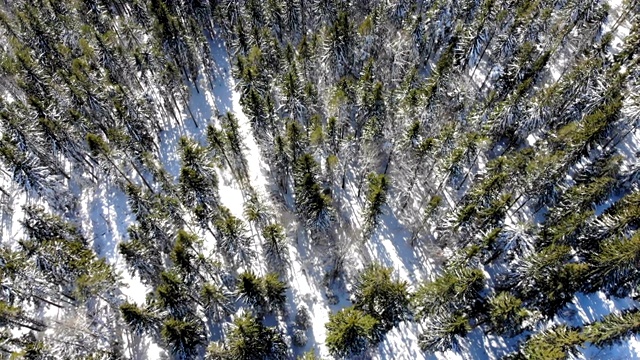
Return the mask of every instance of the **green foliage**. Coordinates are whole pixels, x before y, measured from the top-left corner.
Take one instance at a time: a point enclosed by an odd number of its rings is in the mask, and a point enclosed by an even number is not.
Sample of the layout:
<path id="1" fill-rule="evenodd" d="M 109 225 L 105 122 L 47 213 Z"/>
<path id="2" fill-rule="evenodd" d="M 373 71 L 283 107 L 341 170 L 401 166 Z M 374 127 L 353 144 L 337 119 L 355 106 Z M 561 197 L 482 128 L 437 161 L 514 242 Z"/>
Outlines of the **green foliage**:
<path id="1" fill-rule="evenodd" d="M 629 239 L 615 238 L 602 244 L 600 251 L 595 255 L 591 261 L 589 275 L 590 282 L 589 288 L 593 290 L 598 289 L 603 289 L 610 294 L 621 297 L 626 296 L 637 288 L 640 283 L 640 272 L 637 265 L 640 261 L 640 234 L 636 233 Z"/>
<path id="2" fill-rule="evenodd" d="M 472 329 L 468 319 L 465 315 L 455 314 L 444 314 L 438 314 L 428 319 L 425 325 L 425 331 L 420 335 L 418 340 L 421 350 L 432 353 L 438 351 L 444 351 L 452 349 L 458 350 L 458 341 L 460 337 L 464 337 Z"/>
<path id="3" fill-rule="evenodd" d="M 290 157 L 293 161 L 295 163 L 305 154 L 305 150 L 307 145 L 306 138 L 306 132 L 302 125 L 296 121 L 290 120 L 286 126 L 286 143 L 288 146 L 287 150 Z"/>
<path id="4" fill-rule="evenodd" d="M 522 301 L 508 292 L 504 291 L 494 296 L 489 299 L 489 305 L 490 309 L 489 318 L 492 331 L 501 334 L 512 336 L 517 334 L 524 330 L 522 323 L 530 316 L 530 312 L 523 307 Z"/>
<path id="5" fill-rule="evenodd" d="M 637 308 L 617 314 L 611 314 L 604 316 L 601 320 L 588 325 L 583 329 L 585 340 L 600 348 L 609 346 L 623 342 L 625 338 L 632 336 L 640 332 L 640 312 Z"/>
<path id="6" fill-rule="evenodd" d="M 264 203 L 257 194 L 252 194 L 249 198 L 244 204 L 243 215 L 247 221 L 261 227 L 265 226 L 269 220 L 270 210 L 268 206 L 264 204 Z"/>
<path id="7" fill-rule="evenodd" d="M 364 268 L 359 275 L 354 286 L 353 295 L 354 308 L 362 311 L 376 319 L 380 328 L 384 331 L 388 331 L 399 322 L 407 318 L 409 314 L 409 295 L 406 282 L 391 279 L 392 269 L 385 267 L 378 263 L 372 263 Z"/>
<path id="8" fill-rule="evenodd" d="M 278 224 L 271 224 L 264 227 L 262 234 L 264 240 L 263 247 L 266 260 L 268 265 L 275 271 L 280 273 L 285 271 L 287 266 L 289 263 L 289 254 L 286 242 L 286 237 L 284 233 L 284 228 Z"/>
<path id="9" fill-rule="evenodd" d="M 90 133 L 86 135 L 86 140 L 90 150 L 94 156 L 101 155 L 109 155 L 110 151 L 109 145 L 98 135 Z"/>
<path id="10" fill-rule="evenodd" d="M 278 360 L 287 358 L 287 350 L 282 335 L 274 328 L 266 327 L 247 312 L 234 319 L 233 327 L 228 337 L 228 346 L 231 360 Z"/>
<path id="11" fill-rule="evenodd" d="M 348 358 L 360 354 L 370 345 L 376 342 L 376 338 L 375 329 L 379 322 L 371 316 L 353 307 L 347 307 L 330 316 L 329 321 L 325 326 L 327 330 L 327 337 L 325 343 L 330 353 L 334 356 L 342 358 Z"/>
<path id="12" fill-rule="evenodd" d="M 194 321 L 184 321 L 173 318 L 165 320 L 161 330 L 161 335 L 163 340 L 168 343 L 173 354 L 179 359 L 189 359 L 196 355 L 200 346 L 204 345 L 205 340 L 202 331 L 202 326 Z"/>
<path id="13" fill-rule="evenodd" d="M 574 213 L 579 212 L 592 206 L 597 205 L 603 202 L 611 191 L 615 183 L 614 179 L 607 176 L 597 178 L 586 184 L 582 184 L 571 188 L 562 196 L 560 204 L 551 210 L 546 223 L 556 224 L 561 222 L 566 219 L 568 221 Z"/>
<path id="14" fill-rule="evenodd" d="M 205 356 L 205 360 L 230 360 L 232 359 L 230 351 L 226 349 L 220 344 L 216 342 L 211 342 L 208 346 Z"/>
<path id="15" fill-rule="evenodd" d="M 370 236 L 378 225 L 380 221 L 380 217 L 383 213 L 382 209 L 385 204 L 386 206 L 387 198 L 387 193 L 389 186 L 389 180 L 385 174 L 378 174 L 372 173 L 367 176 L 368 184 L 368 190 L 366 199 L 367 203 L 364 216 L 364 233 L 366 237 Z"/>
<path id="16" fill-rule="evenodd" d="M 251 245 L 252 238 L 248 235 L 248 230 L 245 223 L 240 219 L 236 217 L 225 207 L 220 207 L 220 211 L 218 216 L 214 223 L 218 234 L 217 238 L 218 242 L 218 247 L 224 256 L 226 260 L 235 265 L 244 264 L 248 264 L 255 255 Z"/>
<path id="17" fill-rule="evenodd" d="M 264 285 L 259 277 L 250 270 L 244 272 L 239 275 L 237 287 L 237 291 L 239 298 L 249 305 L 261 308 L 266 305 L 265 292 Z"/>
<path id="18" fill-rule="evenodd" d="M 433 281 L 427 281 L 420 285 L 416 292 L 412 297 L 412 303 L 417 315 L 420 319 L 425 318 L 440 312 L 452 312 L 466 309 L 471 310 L 476 306 L 480 298 L 480 293 L 484 286 L 485 277 L 481 270 L 467 267 L 448 269 Z"/>
<path id="19" fill-rule="evenodd" d="M 181 317 L 192 311 L 191 310 L 191 302 L 188 293 L 188 289 L 178 273 L 174 271 L 165 271 L 160 274 L 161 282 L 156 289 L 156 295 L 160 306 L 168 310 L 172 314 L 177 317 Z"/>
<path id="20" fill-rule="evenodd" d="M 565 325 L 560 325 L 553 328 L 534 335 L 526 341 L 521 350 L 522 355 L 528 360 L 563 360 L 568 358 L 569 354 L 576 355 L 578 351 L 577 346 L 581 345 L 584 341 L 584 337 L 578 330 L 570 328 Z"/>
<path id="21" fill-rule="evenodd" d="M 296 162 L 294 168 L 294 174 L 295 196 L 296 208 L 301 217 L 305 220 L 308 226 L 317 229 L 322 229 L 327 228 L 331 220 L 330 213 L 330 200 L 328 196 L 323 193 L 317 179 L 319 170 L 318 165 L 311 155 L 304 153 Z"/>
<path id="22" fill-rule="evenodd" d="M 297 360 L 321 360 L 321 359 L 317 354 L 316 356 L 316 351 L 313 349 L 312 349 L 299 356 L 298 356 Z"/>
<path id="23" fill-rule="evenodd" d="M 420 285 L 410 300 L 419 322 L 429 330 L 420 336 L 420 346 L 429 351 L 452 349 L 473 325 L 486 324 L 498 335 L 514 336 L 539 313 L 551 319 L 581 290 L 623 297 L 639 295 L 640 203 L 636 189 L 639 171 L 631 160 L 612 155 L 620 146 L 629 147 L 637 122 L 637 59 L 640 25 L 633 24 L 620 49 L 611 49 L 611 40 L 628 31 L 606 33 L 592 46 L 610 9 L 604 1 L 476 1 L 373 1 L 302 0 L 144 1 L 5 1 L 0 12 L 2 88 L 0 131 L 2 238 L 0 253 L 0 321 L 8 328 L 29 327 L 34 333 L 17 338 L 8 331 L 0 331 L 1 350 L 8 356 L 38 359 L 122 358 L 123 345 L 116 342 L 119 318 L 134 333 L 153 336 L 178 358 L 202 357 L 205 338 L 217 338 L 216 329 L 228 337 L 228 344 L 212 343 L 206 356 L 211 359 L 290 358 L 280 334 L 244 314 L 228 332 L 223 323 L 235 313 L 236 298 L 227 291 L 229 276 L 265 260 L 269 273 L 262 278 L 249 271 L 238 275 L 237 293 L 259 318 L 270 312 L 284 313 L 289 244 L 280 222 L 293 232 L 296 228 L 284 211 L 292 208 L 315 242 L 302 252 L 321 253 L 336 265 L 345 265 L 360 230 L 368 237 L 383 224 L 388 235 L 401 228 L 410 229 L 417 254 L 439 260 L 453 253 L 436 278 Z M 413 285 L 393 279 L 391 270 L 374 263 L 359 275 L 353 291 L 354 307 L 332 315 L 327 345 L 336 356 L 355 357 L 400 321 L 409 319 L 407 288 Z M 560 327 L 532 336 L 520 355 L 534 359 L 570 356 L 583 337 L 597 346 L 607 346 L 638 331 L 636 312 L 626 312 L 586 326 L 584 332 Z M 269 201 L 257 198 L 248 179 L 245 119 L 230 112 L 245 113 L 266 166 Z M 120 277 L 112 264 L 116 246 L 129 271 L 151 290 L 145 306 L 119 302 Z M 218 175 L 240 187 L 245 207 L 242 220 L 220 204 Z M 365 192 L 362 230 L 350 223 L 354 187 Z M 627 0 L 618 13 L 622 30 L 637 11 L 637 2 Z M 23 202 L 42 204 L 57 216 L 26 206 L 21 230 L 14 227 Z M 559 54 L 567 55 L 559 80 L 547 77 Z M 472 66 L 484 73 L 481 85 L 465 79 Z M 479 258 L 495 276 L 487 290 Z M 293 336 L 306 341 L 306 327 L 294 324 Z M 119 206 L 121 190 L 126 190 L 129 210 Z M 211 247 L 181 228 L 215 242 Z M 213 97 L 220 109 L 202 109 Z M 489 135 L 495 140 L 492 150 L 482 146 Z M 55 322 L 48 318 L 53 307 L 61 309 Z M 132 180 L 144 182 L 148 191 L 139 190 Z M 254 236 L 265 253 L 255 254 Z M 510 222 L 531 219 L 524 227 Z"/>
<path id="24" fill-rule="evenodd" d="M 317 115 L 314 115 L 311 120 L 311 124 L 310 143 L 315 146 L 322 146 L 325 140 L 324 137 L 324 131 L 322 127 L 322 123 Z"/>
<path id="25" fill-rule="evenodd" d="M 279 275 L 276 273 L 268 273 L 262 278 L 257 276 L 250 270 L 239 275 L 237 287 L 237 292 L 241 300 L 254 307 L 259 311 L 283 311 L 286 300 L 286 293 L 287 287 L 285 283 L 279 280 Z"/>
<path id="26" fill-rule="evenodd" d="M 38 272 L 46 281 L 59 286 L 59 290 L 69 298 L 83 300 L 102 295 L 120 285 L 120 278 L 116 273 L 112 265 L 108 264 L 104 258 L 98 258 L 94 251 L 89 248 L 87 243 L 74 226 L 53 215 L 46 214 L 42 208 L 34 207 L 25 207 L 26 219 L 23 221 L 28 238 L 18 242 L 21 248 L 34 263 Z"/>
<path id="27" fill-rule="evenodd" d="M 551 245 L 521 260 L 516 267 L 517 271 L 506 283 L 525 304 L 538 310 L 546 316 L 551 317 L 569 301 L 577 290 L 583 285 L 588 268 L 585 264 L 569 262 L 571 255 L 569 246 Z"/>
<path id="28" fill-rule="evenodd" d="M 269 307 L 273 311 L 284 311 L 284 307 L 286 302 L 286 293 L 287 287 L 285 283 L 280 280 L 278 274 L 274 273 L 269 273 L 264 276 L 263 280 L 264 296 Z"/>
<path id="29" fill-rule="evenodd" d="M 187 276 L 191 275 L 191 273 L 196 271 L 193 263 L 196 256 L 194 252 L 194 247 L 202 241 L 195 235 L 187 232 L 181 229 L 178 232 L 177 238 L 173 249 L 170 255 L 171 259 L 176 267 L 177 267 Z"/>
<path id="30" fill-rule="evenodd" d="M 436 195 L 431 197 L 426 207 L 425 208 L 425 215 L 429 216 L 433 214 L 441 203 L 442 202 L 442 198 Z"/>
<path id="31" fill-rule="evenodd" d="M 327 172 L 329 173 L 334 173 L 339 163 L 339 159 L 336 155 L 332 154 L 328 156 L 326 160 Z"/>
<path id="32" fill-rule="evenodd" d="M 146 332 L 153 330 L 157 320 L 154 314 L 146 308 L 141 308 L 134 304 L 126 302 L 120 305 L 120 311 L 124 320 L 129 326 L 132 331 L 137 334 L 140 335 Z"/>
<path id="33" fill-rule="evenodd" d="M 206 316 L 214 322 L 220 322 L 227 316 L 231 315 L 233 313 L 232 298 L 231 294 L 225 292 L 222 287 L 212 283 L 204 283 L 200 292 L 200 300 L 204 309 Z"/>
<path id="34" fill-rule="evenodd" d="M 206 149 L 188 138 L 182 137 L 179 142 L 182 166 L 180 170 L 178 181 L 180 190 L 182 195 L 181 199 L 187 207 L 201 206 L 206 213 L 210 213 L 213 208 L 218 204 L 218 179 L 212 162 L 208 155 Z"/>
<path id="35" fill-rule="evenodd" d="M 622 106 L 622 99 L 620 94 L 608 100 L 611 100 L 603 104 L 593 112 L 587 115 L 578 123 L 571 123 L 562 128 L 558 132 L 558 142 L 569 148 L 576 154 L 582 154 L 592 147 L 605 136 L 606 133 L 611 130 L 612 124 L 618 118 L 620 110 Z"/>
<path id="36" fill-rule="evenodd" d="M 580 234 L 580 232 L 583 227 L 586 220 L 593 216 L 594 212 L 593 210 L 576 210 L 578 211 L 571 212 L 564 218 L 556 224 L 549 226 L 548 229 L 549 238 L 546 243 L 563 244 L 573 244 Z"/>

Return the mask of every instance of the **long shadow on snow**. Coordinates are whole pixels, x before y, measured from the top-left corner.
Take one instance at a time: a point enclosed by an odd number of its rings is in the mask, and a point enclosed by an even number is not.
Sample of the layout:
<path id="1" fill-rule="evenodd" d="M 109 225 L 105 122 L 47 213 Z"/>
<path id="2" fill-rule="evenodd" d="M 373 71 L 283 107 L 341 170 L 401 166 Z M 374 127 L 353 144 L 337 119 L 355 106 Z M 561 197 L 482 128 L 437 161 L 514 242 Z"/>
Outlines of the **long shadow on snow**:
<path id="1" fill-rule="evenodd" d="M 408 279 L 409 283 L 416 284 L 420 280 L 424 279 L 427 274 L 427 264 L 422 264 L 419 260 L 414 250 L 407 244 L 410 237 L 409 231 L 401 225 L 388 207 L 385 207 L 385 214 L 383 220 L 375 231 L 370 240 L 366 241 L 364 248 L 368 250 L 370 258 L 381 261 L 385 266 L 392 267 L 398 274 L 401 278 Z"/>
<path id="2" fill-rule="evenodd" d="M 96 195 L 89 205 L 90 217 L 93 230 L 94 249 L 99 256 L 109 259 L 115 259 L 115 256 L 118 239 L 115 238 L 117 234 L 126 234 L 128 225 L 131 221 L 130 217 L 130 213 L 126 203 L 126 195 L 113 184 L 109 184 L 105 186 L 98 186 L 96 189 Z M 118 229 L 112 229 L 114 225 Z"/>

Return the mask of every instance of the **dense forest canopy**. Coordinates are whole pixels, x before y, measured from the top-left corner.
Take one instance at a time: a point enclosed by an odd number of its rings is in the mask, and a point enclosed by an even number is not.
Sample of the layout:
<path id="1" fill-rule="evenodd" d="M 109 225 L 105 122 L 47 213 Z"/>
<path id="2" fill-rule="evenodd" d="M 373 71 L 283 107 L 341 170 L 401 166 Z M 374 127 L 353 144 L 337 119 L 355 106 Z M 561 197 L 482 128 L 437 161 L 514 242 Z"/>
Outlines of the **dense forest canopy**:
<path id="1" fill-rule="evenodd" d="M 0 3 L 0 353 L 3 359 L 204 359 L 215 360 L 312 359 L 496 359 L 640 358 L 640 232 L 640 66 L 640 1 L 634 0 L 41 0 L 13 0 Z"/>

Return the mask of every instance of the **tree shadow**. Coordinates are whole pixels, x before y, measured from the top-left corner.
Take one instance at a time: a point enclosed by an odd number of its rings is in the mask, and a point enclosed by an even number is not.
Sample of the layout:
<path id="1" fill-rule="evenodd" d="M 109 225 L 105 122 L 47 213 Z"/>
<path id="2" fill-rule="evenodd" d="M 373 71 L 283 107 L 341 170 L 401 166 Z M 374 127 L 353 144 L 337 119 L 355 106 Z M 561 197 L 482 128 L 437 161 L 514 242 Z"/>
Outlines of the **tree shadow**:
<path id="1" fill-rule="evenodd" d="M 115 259 L 117 251 L 116 246 L 122 240 L 118 237 L 127 233 L 127 229 L 133 218 L 127 204 L 127 195 L 114 184 L 109 183 L 105 185 L 100 184 L 94 189 L 95 193 L 93 194 L 92 199 L 87 205 L 89 220 L 91 227 L 91 234 L 88 234 L 93 241 L 93 246 L 98 256 L 107 258 L 111 261 Z"/>
<path id="2" fill-rule="evenodd" d="M 422 360 L 427 359 L 429 355 L 423 352 L 415 345 L 418 341 L 417 334 L 419 333 L 418 324 L 411 322 L 401 322 L 385 335 L 383 341 L 379 343 L 376 349 L 374 359 L 384 360 L 401 359 Z"/>
<path id="3" fill-rule="evenodd" d="M 402 226 L 389 208 L 385 206 L 385 214 L 380 224 L 369 240 L 365 242 L 364 248 L 368 251 L 369 257 L 382 262 L 385 266 L 393 268 L 397 272 L 397 276 L 403 279 L 407 279 L 410 284 L 416 284 L 420 281 L 426 278 L 433 269 L 429 262 L 417 254 L 415 249 L 408 244 L 411 234 L 404 226 Z"/>

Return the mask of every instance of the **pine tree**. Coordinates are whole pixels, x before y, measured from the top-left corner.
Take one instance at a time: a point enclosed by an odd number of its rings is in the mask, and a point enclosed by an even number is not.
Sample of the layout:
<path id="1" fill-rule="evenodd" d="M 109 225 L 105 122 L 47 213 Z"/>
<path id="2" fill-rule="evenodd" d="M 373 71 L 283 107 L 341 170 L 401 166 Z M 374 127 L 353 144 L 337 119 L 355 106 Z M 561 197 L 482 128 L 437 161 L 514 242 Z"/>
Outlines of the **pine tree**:
<path id="1" fill-rule="evenodd" d="M 226 292 L 222 287 L 212 283 L 204 283 L 200 292 L 200 300 L 204 309 L 204 312 L 208 319 L 212 320 L 214 322 L 221 322 L 226 317 L 233 313 L 232 298 L 232 294 Z"/>
<path id="2" fill-rule="evenodd" d="M 369 237 L 380 223 L 380 217 L 383 213 L 382 208 L 386 205 L 387 197 L 387 193 L 389 186 L 388 179 L 385 174 L 377 174 L 371 173 L 368 177 L 367 205 L 365 210 L 364 219 L 364 231 L 365 237 Z"/>
<path id="3" fill-rule="evenodd" d="M 98 135 L 93 134 L 89 133 L 86 138 L 89 148 L 92 154 L 96 157 L 102 157 L 111 165 L 111 169 L 115 170 L 127 183 L 133 185 L 133 183 L 124 173 L 118 166 L 114 161 L 111 155 L 110 155 L 112 151 L 108 144 Z"/>
<path id="4" fill-rule="evenodd" d="M 170 347 L 171 351 L 177 359 L 191 359 L 199 352 L 199 348 L 204 345 L 205 341 L 204 335 L 202 332 L 202 326 L 194 320 L 189 320 L 185 321 L 173 318 L 170 318 L 164 321 L 161 331 L 161 335 L 163 339 Z"/>
<path id="5" fill-rule="evenodd" d="M 203 228 L 207 229 L 215 211 L 219 203 L 218 194 L 218 179 L 213 165 L 207 154 L 206 149 L 196 143 L 192 140 L 184 137 L 180 139 L 180 145 L 182 165 L 178 181 L 183 203 L 187 208 L 195 208 L 197 217 L 198 217 Z"/>
<path id="6" fill-rule="evenodd" d="M 504 291 L 497 294 L 489 299 L 489 303 L 490 309 L 489 318 L 491 326 L 491 330 L 499 334 L 505 334 L 509 336 L 513 336 L 516 335 L 524 330 L 523 323 L 530 315 L 530 312 L 522 306 L 522 301 L 508 292 Z"/>
<path id="7" fill-rule="evenodd" d="M 264 202 L 260 196 L 255 193 L 251 193 L 248 200 L 244 204 L 243 214 L 245 218 L 248 222 L 252 224 L 259 229 L 262 229 L 267 226 L 269 221 L 269 217 L 271 210 Z"/>
<path id="8" fill-rule="evenodd" d="M 469 310 L 473 310 L 480 305 L 480 293 L 484 286 L 485 277 L 482 270 L 466 267 L 448 269 L 433 281 L 428 281 L 422 284 L 413 295 L 412 301 L 417 317 L 422 319 L 441 312 L 446 312 L 451 313 L 456 311 Z"/>
<path id="9" fill-rule="evenodd" d="M 269 309 L 273 312 L 283 312 L 286 301 L 286 293 L 287 287 L 284 282 L 280 281 L 278 274 L 274 273 L 267 273 L 262 280 L 264 292 L 264 296 L 267 305 Z"/>
<path id="10" fill-rule="evenodd" d="M 625 239 L 615 238 L 602 244 L 601 250 L 592 258 L 589 274 L 589 284 L 587 288 L 591 290 L 602 289 L 608 293 L 620 297 L 628 296 L 628 294 L 637 292 L 640 284 L 640 273 L 637 265 L 640 260 L 640 234 L 636 234 L 629 239 Z"/>
<path id="11" fill-rule="evenodd" d="M 265 288 L 261 278 L 257 276 L 250 270 L 242 273 L 238 276 L 237 291 L 238 297 L 247 304 L 261 310 L 267 305 L 267 301 L 265 297 Z"/>
<path id="12" fill-rule="evenodd" d="M 255 255 L 252 248 L 251 239 L 248 235 L 248 231 L 244 222 L 240 219 L 236 217 L 225 207 L 219 207 L 220 213 L 215 221 L 216 231 L 218 234 L 217 238 L 218 242 L 218 246 L 224 256 L 229 262 L 235 266 L 242 264 L 248 264 Z"/>
<path id="13" fill-rule="evenodd" d="M 349 18 L 348 12 L 343 11 L 339 11 L 335 20 L 329 28 L 325 37 L 326 41 L 324 59 L 330 65 L 330 69 L 334 69 L 333 74 L 334 78 L 339 78 L 353 71 L 353 66 L 354 48 L 353 44 L 354 40 L 354 36 L 353 25 Z"/>
<path id="14" fill-rule="evenodd" d="M 125 303 L 120 306 L 120 311 L 124 320 L 135 335 L 141 335 L 146 332 L 149 333 L 153 331 L 157 322 L 156 316 L 147 308 L 140 308 L 135 304 L 129 303 Z"/>
<path id="15" fill-rule="evenodd" d="M 586 264 L 570 263 L 570 248 L 562 245 L 551 245 L 535 253 L 517 261 L 514 265 L 514 270 L 500 287 L 505 289 L 509 289 L 529 307 L 538 310 L 545 316 L 551 317 L 569 301 L 577 290 L 583 285 L 584 278 L 588 270 Z"/>
<path id="16" fill-rule="evenodd" d="M 378 323 L 376 319 L 365 313 L 352 307 L 348 307 L 330 315 L 329 322 L 325 324 L 327 331 L 326 345 L 333 356 L 344 358 L 356 356 L 364 351 L 370 345 L 374 344 L 377 340 L 377 335 L 375 329 Z"/>
<path id="17" fill-rule="evenodd" d="M 81 235 L 75 227 L 57 217 L 45 213 L 42 208 L 32 207 L 25 207 L 26 216 L 25 225 L 28 238 L 18 242 L 21 249 L 35 265 L 37 270 L 46 281 L 55 286 L 58 292 L 72 301 L 85 300 L 96 297 L 100 297 L 120 286 L 120 278 L 115 272 L 112 265 L 108 264 L 104 258 L 98 258 L 95 252 L 89 248 L 86 240 Z"/>
<path id="18" fill-rule="evenodd" d="M 301 217 L 306 221 L 307 225 L 313 229 L 319 230 L 326 229 L 329 225 L 331 220 L 329 200 L 328 196 L 323 193 L 317 179 L 318 167 L 316 162 L 310 154 L 302 154 L 295 164 L 294 171 L 294 179 L 296 200 L 296 208 Z"/>
<path id="19" fill-rule="evenodd" d="M 234 319 L 233 328 L 228 336 L 228 343 L 229 351 L 232 360 L 265 360 L 263 359 L 275 360 L 286 359 L 288 355 L 286 345 L 282 336 L 275 328 L 266 327 L 255 318 L 248 313 L 244 313 Z"/>
<path id="20" fill-rule="evenodd" d="M 376 319 L 380 328 L 384 331 L 388 331 L 399 322 L 408 318 L 409 312 L 409 299 L 406 281 L 391 280 L 392 269 L 385 267 L 378 263 L 372 263 L 364 268 L 359 275 L 354 286 L 353 295 L 354 308 L 360 310 Z"/>
<path id="21" fill-rule="evenodd" d="M 585 326 L 584 330 L 585 340 L 601 348 L 623 342 L 625 338 L 632 336 L 640 332 L 640 311 L 637 309 L 631 309 L 618 314 L 609 314 L 605 316 L 600 320 Z"/>
<path id="22" fill-rule="evenodd" d="M 298 356 L 297 360 L 321 360 L 321 359 L 316 353 L 314 349 L 312 349 L 299 356 Z"/>
<path id="23" fill-rule="evenodd" d="M 236 116 L 230 112 L 227 112 L 226 116 L 222 118 L 223 124 L 222 124 L 225 136 L 225 145 L 229 150 L 228 152 L 233 160 L 233 168 L 239 176 L 238 180 L 242 183 L 248 179 L 248 168 L 247 161 L 244 154 L 246 147 L 243 142 L 244 140 L 243 136 L 240 132 L 240 127 Z"/>
<path id="24" fill-rule="evenodd" d="M 187 283 L 191 283 L 195 278 L 197 274 L 197 270 L 194 263 L 197 256 L 197 254 L 195 250 L 197 245 L 201 243 L 201 240 L 195 235 L 188 233 L 181 229 L 178 232 L 174 247 L 170 255 L 170 257 L 173 263 L 182 273 Z"/>
<path id="25" fill-rule="evenodd" d="M 307 131 L 301 126 L 299 122 L 294 120 L 289 120 L 286 125 L 286 140 L 288 156 L 295 165 L 301 157 L 305 155 L 304 153 L 307 146 Z"/>
<path id="26" fill-rule="evenodd" d="M 19 151 L 16 145 L 4 139 L 0 139 L 0 155 L 5 165 L 12 173 L 13 180 L 17 183 L 29 193 L 43 194 L 48 188 L 55 188 L 55 183 L 48 181 L 51 177 L 51 171 L 39 161 L 36 157 L 31 154 Z"/>
<path id="27" fill-rule="evenodd" d="M 156 294 L 158 301 L 158 305 L 167 310 L 172 315 L 177 318 L 181 318 L 189 314 L 193 314 L 193 306 L 189 293 L 189 289 L 183 281 L 178 273 L 172 270 L 161 272 L 161 283 L 157 286 L 155 294 Z"/>
<path id="28" fill-rule="evenodd" d="M 263 239 L 264 237 L 263 249 L 266 261 L 270 268 L 277 273 L 284 273 L 289 263 L 289 255 L 286 238 L 285 236 L 283 227 L 278 224 L 272 224 L 264 227 L 262 233 Z"/>
<path id="29" fill-rule="evenodd" d="M 451 314 L 443 313 L 445 314 L 437 314 L 429 318 L 425 325 L 425 330 L 418 339 L 420 348 L 424 351 L 429 352 L 444 351 L 452 349 L 457 350 L 459 346 L 458 342 L 460 338 L 465 336 L 471 330 L 471 326 L 467 317 L 463 315 Z"/>
<path id="30" fill-rule="evenodd" d="M 145 236 L 146 231 L 144 231 L 137 226 L 130 226 L 127 230 L 129 237 L 129 241 L 118 243 L 118 252 L 123 256 L 129 268 L 129 271 L 134 275 L 138 275 L 144 284 L 157 282 L 158 277 L 163 268 L 162 259 L 159 251 L 154 246 L 150 238 Z"/>
<path id="31" fill-rule="evenodd" d="M 210 342 L 207 349 L 205 356 L 205 360 L 231 360 L 231 354 L 229 350 L 224 347 L 224 346 L 217 342 Z"/>
<path id="32" fill-rule="evenodd" d="M 0 299 L 0 323 L 3 327 L 12 328 L 25 328 L 34 331 L 43 331 L 46 329 L 45 325 L 37 321 L 30 319 L 24 314 L 24 310 L 20 307 L 14 306 Z"/>
<path id="33" fill-rule="evenodd" d="M 569 328 L 565 325 L 560 325 L 534 335 L 525 342 L 520 351 L 524 358 L 529 360 L 554 360 L 552 359 L 562 360 L 567 359 L 569 354 L 577 355 L 577 346 L 584 342 L 584 336 L 576 329 Z"/>

